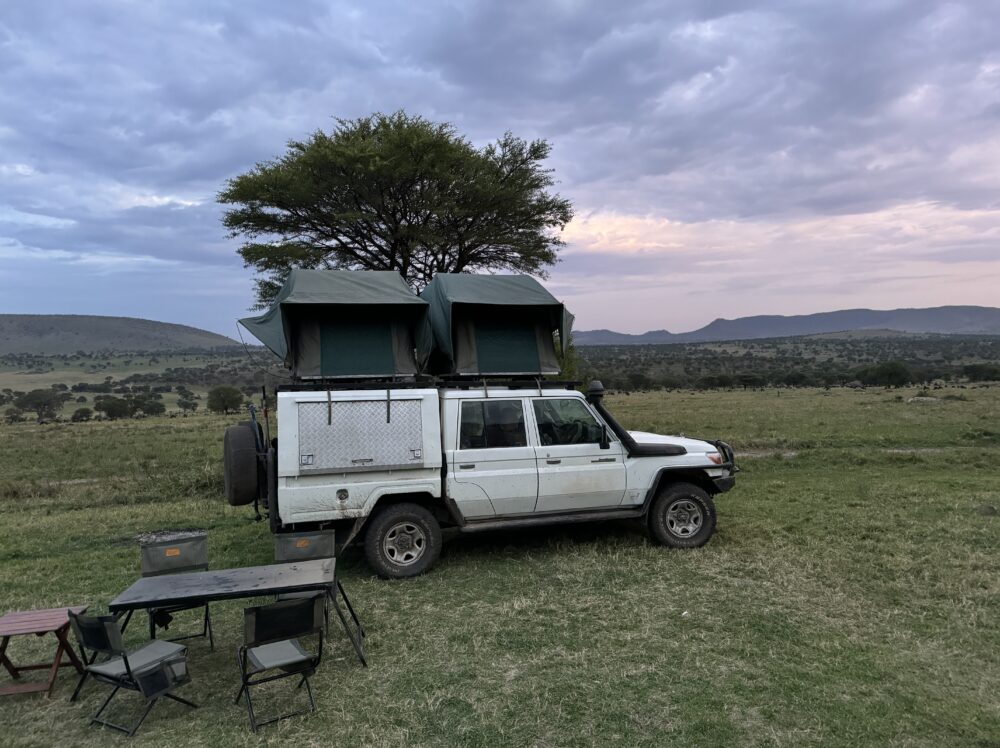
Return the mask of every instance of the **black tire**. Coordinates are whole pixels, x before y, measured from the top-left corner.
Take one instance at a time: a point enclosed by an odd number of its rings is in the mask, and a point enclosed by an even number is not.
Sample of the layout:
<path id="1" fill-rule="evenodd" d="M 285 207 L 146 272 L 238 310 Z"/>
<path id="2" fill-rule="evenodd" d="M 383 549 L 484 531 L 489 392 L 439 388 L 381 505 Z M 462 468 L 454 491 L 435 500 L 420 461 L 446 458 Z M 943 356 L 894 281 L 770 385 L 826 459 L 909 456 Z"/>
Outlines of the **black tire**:
<path id="1" fill-rule="evenodd" d="M 695 548 L 703 546 L 711 537 L 716 527 L 716 510 L 711 495 L 699 486 L 687 483 L 673 483 L 661 490 L 649 511 L 648 522 L 652 537 L 660 544 L 674 548 Z"/>
<path id="2" fill-rule="evenodd" d="M 365 537 L 364 547 L 366 559 L 370 567 L 382 578 L 393 579 L 417 576 L 428 570 L 440 556 L 442 541 L 439 523 L 430 511 L 420 505 L 411 503 L 402 503 L 387 506 L 376 513 L 369 522 Z"/>
<path id="3" fill-rule="evenodd" d="M 243 506 L 251 503 L 258 497 L 259 483 L 259 471 L 257 455 L 256 439 L 252 423 L 243 422 L 226 429 L 224 437 L 224 489 L 228 503 L 233 506 Z"/>

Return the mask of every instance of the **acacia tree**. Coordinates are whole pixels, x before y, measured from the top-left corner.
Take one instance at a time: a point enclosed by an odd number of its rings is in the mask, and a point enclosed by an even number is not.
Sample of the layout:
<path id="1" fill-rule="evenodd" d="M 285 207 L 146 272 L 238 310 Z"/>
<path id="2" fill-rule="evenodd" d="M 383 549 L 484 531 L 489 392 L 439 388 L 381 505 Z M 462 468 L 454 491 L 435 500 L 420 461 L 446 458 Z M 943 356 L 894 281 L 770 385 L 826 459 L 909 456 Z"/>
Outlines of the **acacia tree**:
<path id="1" fill-rule="evenodd" d="M 234 387 L 225 385 L 221 385 L 212 388 L 208 393 L 207 400 L 207 408 L 213 412 L 220 413 L 227 413 L 239 411 L 244 401 L 243 393 L 238 389 Z"/>
<path id="2" fill-rule="evenodd" d="M 222 218 L 232 237 L 244 240 L 239 252 L 247 265 L 262 274 L 256 281 L 258 307 L 269 304 L 292 268 L 396 270 L 414 287 L 420 289 L 438 272 L 509 270 L 544 276 L 546 267 L 556 263 L 556 251 L 563 243 L 558 233 L 573 217 L 571 202 L 549 192 L 555 181 L 542 163 L 551 153 L 546 140 L 525 141 L 509 133 L 479 150 L 450 126 L 399 112 L 338 121 L 331 134 L 317 131 L 304 141 L 291 141 L 285 154 L 228 181 L 217 200 L 229 207 Z"/>

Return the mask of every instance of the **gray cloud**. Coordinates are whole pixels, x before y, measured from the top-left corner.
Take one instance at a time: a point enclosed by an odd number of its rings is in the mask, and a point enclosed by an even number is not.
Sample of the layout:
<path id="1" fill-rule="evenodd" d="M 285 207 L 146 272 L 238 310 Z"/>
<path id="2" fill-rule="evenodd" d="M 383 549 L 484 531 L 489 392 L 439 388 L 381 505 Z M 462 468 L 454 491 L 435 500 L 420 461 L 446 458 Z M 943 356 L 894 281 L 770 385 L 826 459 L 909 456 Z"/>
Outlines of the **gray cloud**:
<path id="1" fill-rule="evenodd" d="M 696 224 L 723 219 L 771 223 L 777 234 L 787 222 L 889 210 L 899 204 L 934 203 L 969 211 L 1000 210 L 1000 6 L 993 3 L 910 0 L 835 3 L 699 1 L 665 3 L 539 2 L 326 3 L 190 2 L 114 2 L 93 6 L 46 2 L 8 4 L 0 17 L 0 242 L 18 256 L 16 285 L 11 263 L 0 277 L 0 311 L 44 311 L 55 304 L 47 290 L 60 277 L 60 304 L 98 313 L 111 303 L 90 293 L 73 294 L 74 282 L 122 257 L 121 272 L 180 288 L 198 273 L 248 279 L 220 225 L 213 196 L 227 178 L 281 152 L 286 141 L 331 125 L 331 119 L 402 108 L 451 122 L 479 143 L 511 130 L 520 136 L 549 138 L 560 189 L 585 214 L 651 216 Z M 696 274 L 710 255 L 694 259 L 695 243 L 676 254 L 658 248 L 616 264 L 616 247 L 589 254 L 570 251 L 552 279 L 567 288 L 588 288 L 594 274 L 668 284 L 672 268 Z M 250 288 L 228 282 L 218 302 L 180 310 L 167 298 L 130 312 L 196 323 L 221 330 L 250 303 Z M 908 251 L 924 259 L 957 264 L 996 260 L 987 245 L 972 247 L 968 238 L 951 250 L 940 244 Z M 170 263 L 146 277 L 127 258 Z"/>

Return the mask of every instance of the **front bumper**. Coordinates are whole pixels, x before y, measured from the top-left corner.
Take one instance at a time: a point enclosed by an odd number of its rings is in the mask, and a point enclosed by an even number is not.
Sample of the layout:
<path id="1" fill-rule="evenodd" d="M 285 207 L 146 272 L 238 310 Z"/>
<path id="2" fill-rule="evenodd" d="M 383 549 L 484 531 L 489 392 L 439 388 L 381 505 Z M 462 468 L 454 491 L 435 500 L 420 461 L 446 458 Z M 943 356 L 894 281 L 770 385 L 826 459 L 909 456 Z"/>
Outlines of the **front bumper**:
<path id="1" fill-rule="evenodd" d="M 734 451 L 730 445 L 720 440 L 710 441 L 708 442 L 714 445 L 723 457 L 724 463 L 720 466 L 729 470 L 729 475 L 712 479 L 718 493 L 725 492 L 731 490 L 735 485 L 735 474 L 740 471 L 735 462 L 735 455 Z"/>
<path id="2" fill-rule="evenodd" d="M 716 488 L 716 491 L 720 493 L 728 491 L 735 486 L 735 476 L 731 475 L 724 477 L 714 478 L 713 482 Z"/>

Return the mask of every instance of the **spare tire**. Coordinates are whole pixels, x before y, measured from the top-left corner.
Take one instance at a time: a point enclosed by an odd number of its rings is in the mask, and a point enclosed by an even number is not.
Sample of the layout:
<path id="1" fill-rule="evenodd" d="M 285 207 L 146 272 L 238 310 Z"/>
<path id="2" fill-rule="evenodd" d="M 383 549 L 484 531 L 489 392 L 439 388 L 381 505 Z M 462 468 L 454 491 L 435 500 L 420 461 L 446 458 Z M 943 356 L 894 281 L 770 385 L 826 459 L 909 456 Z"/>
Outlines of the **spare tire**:
<path id="1" fill-rule="evenodd" d="M 258 496 L 259 478 L 257 452 L 257 439 L 251 422 L 243 422 L 226 429 L 224 437 L 224 479 L 225 493 L 228 503 L 233 506 L 240 506 L 252 503 Z"/>

